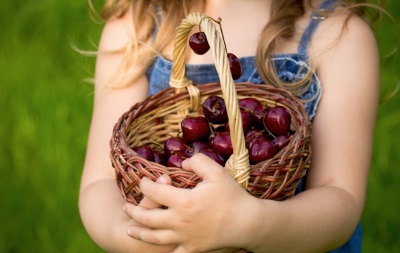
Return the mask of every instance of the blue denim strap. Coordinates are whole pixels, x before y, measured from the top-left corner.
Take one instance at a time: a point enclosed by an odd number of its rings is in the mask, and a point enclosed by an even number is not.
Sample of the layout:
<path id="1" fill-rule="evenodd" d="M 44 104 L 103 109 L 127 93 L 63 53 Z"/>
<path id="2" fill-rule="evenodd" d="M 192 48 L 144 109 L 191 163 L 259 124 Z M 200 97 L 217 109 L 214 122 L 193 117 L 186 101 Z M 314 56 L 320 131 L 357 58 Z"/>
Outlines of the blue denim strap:
<path id="1" fill-rule="evenodd" d="M 323 21 L 326 17 L 326 15 L 324 15 L 318 12 L 314 12 L 311 16 L 311 19 L 304 32 L 302 35 L 298 48 L 298 53 L 301 54 L 307 54 L 309 44 L 317 28 L 321 21 Z M 318 8 L 321 12 L 329 12 L 333 11 L 336 6 L 335 4 L 336 0 L 326 0 L 322 2 Z"/>

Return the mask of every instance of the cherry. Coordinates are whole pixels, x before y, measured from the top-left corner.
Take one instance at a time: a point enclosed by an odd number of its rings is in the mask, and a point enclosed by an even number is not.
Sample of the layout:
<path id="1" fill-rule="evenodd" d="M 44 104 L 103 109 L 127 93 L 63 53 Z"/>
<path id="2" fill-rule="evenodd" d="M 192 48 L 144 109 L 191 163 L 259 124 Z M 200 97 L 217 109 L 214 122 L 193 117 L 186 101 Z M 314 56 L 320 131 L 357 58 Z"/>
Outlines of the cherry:
<path id="1" fill-rule="evenodd" d="M 212 96 L 207 97 L 202 106 L 204 115 L 210 123 L 217 124 L 223 124 L 227 122 L 228 118 L 226 109 L 226 105 L 224 100 L 222 97 L 214 95 L 210 95 Z"/>
<path id="2" fill-rule="evenodd" d="M 170 156 L 167 161 L 167 166 L 169 167 L 173 167 L 182 168 L 182 162 L 188 157 L 180 153 L 175 153 Z"/>
<path id="3" fill-rule="evenodd" d="M 175 137 L 171 137 L 164 142 L 164 150 L 167 157 L 169 157 L 173 154 L 177 152 L 185 152 L 186 148 L 186 146 L 180 138 Z"/>
<path id="4" fill-rule="evenodd" d="M 241 109 L 248 111 L 252 113 L 257 109 L 259 108 L 263 108 L 263 106 L 260 101 L 254 98 L 249 97 L 247 98 L 243 98 L 238 101 L 238 104 Z"/>
<path id="5" fill-rule="evenodd" d="M 222 166 L 224 166 L 226 161 L 225 160 L 222 155 L 221 155 L 215 150 L 211 148 L 207 148 L 209 149 L 204 149 L 199 152 L 203 154 L 204 154 L 209 157 L 216 162 Z"/>
<path id="6" fill-rule="evenodd" d="M 279 150 L 287 146 L 289 142 L 289 134 L 283 134 L 278 136 L 272 141 L 278 149 Z"/>
<path id="7" fill-rule="evenodd" d="M 262 117 L 264 116 L 265 110 L 261 102 L 258 100 L 254 98 L 248 97 L 250 98 L 243 98 L 238 101 L 239 106 L 241 110 L 245 110 L 250 112 L 252 116 L 253 122 L 257 126 L 262 125 L 262 123 L 260 124 Z"/>
<path id="8" fill-rule="evenodd" d="M 154 154 L 152 148 L 148 145 L 141 145 L 135 149 L 136 153 L 143 158 L 149 161 L 154 161 Z"/>
<path id="9" fill-rule="evenodd" d="M 190 36 L 189 40 L 189 44 L 191 48 L 196 54 L 201 55 L 205 54 L 210 48 L 205 34 L 203 33 L 205 32 L 197 32 Z"/>
<path id="10" fill-rule="evenodd" d="M 211 141 L 211 146 L 219 153 L 225 158 L 231 156 L 233 153 L 233 149 L 230 136 L 230 132 L 217 132 L 215 136 Z"/>
<path id="11" fill-rule="evenodd" d="M 253 142 L 259 138 L 266 138 L 263 131 L 258 129 L 250 129 L 245 135 L 245 142 L 246 148 L 248 148 L 249 149 Z"/>
<path id="12" fill-rule="evenodd" d="M 196 154 L 205 149 L 208 149 L 210 147 L 208 143 L 207 142 L 197 141 L 196 141 L 191 144 L 191 145 L 186 148 L 185 153 L 187 155 L 191 157 L 192 156 Z"/>
<path id="13" fill-rule="evenodd" d="M 254 164 L 264 161 L 273 157 L 278 151 L 277 147 L 269 140 L 265 138 L 258 138 L 250 145 L 249 150 L 249 158 L 251 163 Z"/>
<path id="14" fill-rule="evenodd" d="M 266 129 L 272 133 L 272 134 L 279 135 L 288 133 L 290 129 L 291 120 L 291 116 L 290 114 L 284 107 L 280 106 L 276 106 L 276 107 L 269 109 L 267 113 L 265 115 L 263 119 L 263 123 Z"/>
<path id="15" fill-rule="evenodd" d="M 264 128 L 263 121 L 263 117 L 264 119 L 266 112 L 267 114 L 268 110 L 267 108 L 260 108 L 258 107 L 253 111 L 252 116 L 253 122 L 255 127 L 262 128 Z"/>
<path id="16" fill-rule="evenodd" d="M 152 153 L 154 153 L 154 162 L 155 162 L 162 165 L 166 165 L 166 160 L 165 153 L 164 153 L 160 151 L 156 150 Z"/>
<path id="17" fill-rule="evenodd" d="M 239 113 L 241 113 L 242 125 L 243 131 L 246 132 L 251 128 L 252 124 L 252 120 L 251 113 L 247 111 L 243 110 Z M 229 123 L 228 121 L 225 125 L 225 129 L 226 131 L 230 131 Z"/>
<path id="18" fill-rule="evenodd" d="M 186 117 L 186 118 L 182 120 L 181 125 L 183 137 L 183 139 L 190 143 L 196 141 L 202 140 L 207 138 L 210 132 L 210 130 L 208 122 L 205 117 L 201 116 L 197 116 L 193 117 Z"/>
<path id="19" fill-rule="evenodd" d="M 232 76 L 233 80 L 236 80 L 240 78 L 242 74 L 242 68 L 241 64 L 239 60 L 235 55 L 231 53 L 227 53 L 228 60 L 230 65 L 230 69 Z"/>

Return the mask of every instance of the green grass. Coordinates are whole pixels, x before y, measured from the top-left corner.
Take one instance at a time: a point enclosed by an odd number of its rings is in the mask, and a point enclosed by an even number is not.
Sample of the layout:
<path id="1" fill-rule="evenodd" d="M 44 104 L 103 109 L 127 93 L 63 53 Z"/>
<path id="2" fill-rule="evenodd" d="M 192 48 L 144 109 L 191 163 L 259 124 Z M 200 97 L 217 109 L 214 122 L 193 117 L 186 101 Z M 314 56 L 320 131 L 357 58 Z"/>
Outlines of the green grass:
<path id="1" fill-rule="evenodd" d="M 0 35 L 0 67 L 1 73 L 0 98 L 0 140 L 2 145 L 0 149 L 0 194 L 1 198 L 0 217 L 2 221 L 0 228 L 0 252 L 102 252 L 89 238 L 81 223 L 77 208 L 79 182 L 82 169 L 93 100 L 92 93 L 92 86 L 82 80 L 92 75 L 95 59 L 82 56 L 70 49 L 72 43 L 83 49 L 94 49 L 92 42 L 97 43 L 102 26 L 90 20 L 86 1 L 70 0 L 51 1 L 47 0 L 26 1 L 16 0 L 2 2 L 0 6 L 0 20 L 3 25 Z M 364 243 L 364 252 L 400 252 L 400 206 L 398 202 L 400 173 L 400 130 L 400 95 L 398 94 L 380 106 L 375 137 L 375 144 L 365 211 L 362 218 L 365 236 Z M 389 93 L 399 81 L 400 64 L 397 56 L 383 60 L 382 73 L 382 97 Z M 393 41 L 393 35 L 400 33 L 398 28 L 386 21 L 377 25 L 377 33 L 384 54 L 400 44 Z M 395 16 L 400 14 L 400 3 L 393 0 L 388 10 Z"/>

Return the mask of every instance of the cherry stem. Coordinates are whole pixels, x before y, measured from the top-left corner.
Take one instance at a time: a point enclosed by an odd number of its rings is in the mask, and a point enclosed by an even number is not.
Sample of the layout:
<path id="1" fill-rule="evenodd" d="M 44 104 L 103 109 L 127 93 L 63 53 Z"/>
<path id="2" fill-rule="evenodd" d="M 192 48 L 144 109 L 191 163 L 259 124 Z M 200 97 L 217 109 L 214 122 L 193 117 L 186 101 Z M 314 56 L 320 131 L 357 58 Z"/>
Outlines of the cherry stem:
<path id="1" fill-rule="evenodd" d="M 154 140 L 150 139 L 150 142 L 160 147 L 162 147 L 164 146 L 160 143 Z"/>
<path id="2" fill-rule="evenodd" d="M 214 18 L 207 16 L 206 16 L 202 18 L 199 23 L 199 31 L 202 32 L 201 26 L 201 22 L 205 19 L 207 18 L 212 20 L 214 22 L 218 24 L 219 26 L 222 38 L 226 52 L 228 52 L 227 49 L 227 48 L 224 36 L 221 22 L 222 20 L 219 16 L 217 20 L 214 19 Z"/>
<path id="3" fill-rule="evenodd" d="M 215 132 L 214 131 L 211 123 L 208 124 L 210 130 L 211 136 L 215 136 Z"/>

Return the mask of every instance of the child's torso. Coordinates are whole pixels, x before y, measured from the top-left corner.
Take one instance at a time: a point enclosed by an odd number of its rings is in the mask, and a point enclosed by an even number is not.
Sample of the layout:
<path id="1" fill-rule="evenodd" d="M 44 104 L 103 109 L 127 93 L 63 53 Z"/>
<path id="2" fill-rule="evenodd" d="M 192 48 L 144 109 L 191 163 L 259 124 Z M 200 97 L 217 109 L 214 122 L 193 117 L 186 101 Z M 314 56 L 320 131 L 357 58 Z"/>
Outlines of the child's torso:
<path id="1" fill-rule="evenodd" d="M 313 14 L 304 27 L 304 32 L 292 41 L 288 41 L 287 44 L 280 44 L 277 48 L 277 52 L 286 52 L 273 54 L 272 60 L 275 66 L 276 72 L 280 80 L 291 83 L 297 81 L 303 77 L 309 66 L 308 48 L 312 37 L 322 19 L 319 19 L 317 14 Z M 219 78 L 212 60 L 209 56 L 197 56 L 190 52 L 187 56 L 185 76 L 194 82 L 199 85 L 212 82 L 219 82 Z M 157 93 L 169 87 L 169 82 L 172 66 L 172 62 L 168 59 L 168 55 L 172 55 L 172 49 L 169 45 L 164 53 L 167 57 L 158 56 L 151 65 L 146 73 L 149 83 L 149 95 Z M 264 84 L 257 69 L 254 56 L 249 56 L 249 52 L 255 52 L 255 44 L 250 44 L 246 50 L 235 52 L 235 48 L 240 48 L 233 45 L 231 51 L 228 47 L 228 52 L 237 53 L 242 65 L 243 73 L 241 77 L 235 82 L 251 82 L 257 84 Z M 313 72 L 310 84 L 306 92 L 298 98 L 302 99 L 306 110 L 311 119 L 314 117 L 316 112 L 321 95 L 322 88 L 317 74 Z M 339 253 L 357 253 L 361 252 L 361 240 L 362 234 L 360 225 L 359 225 L 350 240 L 343 246 L 330 252 Z M 319 8 L 326 8 L 336 0 L 325 0 Z M 299 191 L 303 191 L 303 186 L 299 185 Z M 242 39 L 238 45 L 244 41 Z"/>

